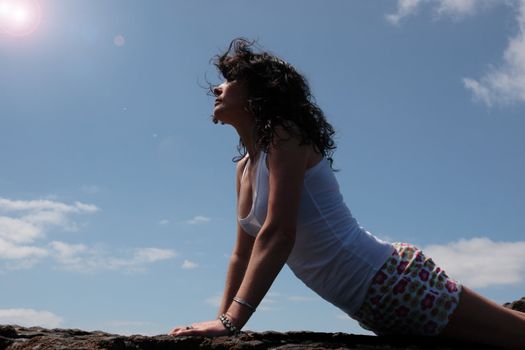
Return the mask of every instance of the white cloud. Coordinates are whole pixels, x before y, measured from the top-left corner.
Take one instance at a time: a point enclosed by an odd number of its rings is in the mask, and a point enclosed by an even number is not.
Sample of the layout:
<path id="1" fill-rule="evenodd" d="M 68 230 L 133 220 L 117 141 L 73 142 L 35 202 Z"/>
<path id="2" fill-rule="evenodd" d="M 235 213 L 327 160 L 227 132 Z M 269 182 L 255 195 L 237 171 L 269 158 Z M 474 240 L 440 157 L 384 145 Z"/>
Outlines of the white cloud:
<path id="1" fill-rule="evenodd" d="M 90 195 L 94 195 L 100 192 L 101 188 L 95 185 L 83 185 L 80 187 L 80 191 L 86 194 Z"/>
<path id="2" fill-rule="evenodd" d="M 460 17 L 474 14 L 477 6 L 479 6 L 487 0 L 439 0 L 437 6 L 436 10 L 438 14 L 442 15 L 446 15 L 454 17 Z"/>
<path id="3" fill-rule="evenodd" d="M 437 3 L 435 11 L 438 17 L 447 17 L 458 20 L 462 19 L 466 17 L 475 15 L 483 10 L 487 10 L 493 7 L 503 5 L 512 5 L 512 3 L 521 0 L 505 0 L 501 1 L 487 0 L 432 0 Z"/>
<path id="4" fill-rule="evenodd" d="M 76 228 L 76 223 L 71 219 L 71 215 L 93 213 L 99 211 L 96 206 L 79 202 L 68 204 L 53 200 L 46 199 L 34 200 L 12 200 L 0 197 L 0 260 L 7 260 L 5 267 L 11 269 L 26 268 L 32 266 L 40 259 L 51 254 L 46 247 L 35 243 L 38 240 L 45 238 L 47 232 L 53 229 L 71 230 Z"/>
<path id="5" fill-rule="evenodd" d="M 473 93 L 474 99 L 481 101 L 488 106 L 492 106 L 493 102 L 492 91 L 486 86 L 473 79 L 467 78 L 463 78 L 464 87 L 469 90 Z"/>
<path id="6" fill-rule="evenodd" d="M 87 247 L 82 244 L 68 244 L 63 242 L 55 241 L 50 243 L 50 247 L 52 248 L 53 257 L 61 264 L 69 268 L 79 267 L 84 265 L 83 258 L 79 255 L 87 251 Z"/>
<path id="7" fill-rule="evenodd" d="M 315 301 L 316 299 L 312 297 L 302 296 L 290 296 L 289 295 L 288 300 L 295 302 L 308 302 Z"/>
<path id="8" fill-rule="evenodd" d="M 187 221 L 188 224 L 192 225 L 205 223 L 210 221 L 211 219 L 207 217 L 198 215 L 199 216 L 195 216 L 194 218 Z"/>
<path id="9" fill-rule="evenodd" d="M 472 92 L 475 99 L 484 102 L 488 107 L 497 104 L 506 104 L 514 102 L 525 102 L 525 0 L 521 0 L 518 13 L 516 17 L 519 26 L 519 30 L 517 34 L 509 40 L 509 43 L 503 54 L 503 63 L 498 67 L 492 68 L 484 76 L 479 79 L 463 78 L 464 87 Z"/>
<path id="10" fill-rule="evenodd" d="M 0 309 L 0 324 L 14 324 L 27 327 L 35 326 L 39 326 L 47 328 L 56 328 L 60 326 L 62 322 L 62 318 L 48 311 L 40 311 L 32 309 Z"/>
<path id="11" fill-rule="evenodd" d="M 39 247 L 31 246 L 17 245 L 5 240 L 0 237 L 0 259 L 7 259 L 11 260 L 22 259 L 36 259 L 44 257 L 48 255 L 47 250 Z"/>
<path id="12" fill-rule="evenodd" d="M 46 233 L 52 229 L 71 230 L 76 228 L 76 224 L 70 217 L 75 214 L 95 213 L 100 209 L 94 205 L 77 202 L 71 205 L 52 200 L 11 200 L 0 197 L 0 260 L 6 261 L 0 268 L 12 270 L 31 267 L 44 257 L 51 257 L 64 269 L 81 272 L 89 272 L 101 270 L 122 270 L 130 272 L 144 271 L 147 265 L 174 257 L 176 254 L 173 250 L 156 248 L 138 248 L 128 253 L 126 257 L 113 257 L 100 247 L 90 247 L 83 244 L 73 244 L 57 241 L 42 243 L 46 237 Z"/>
<path id="13" fill-rule="evenodd" d="M 167 225 L 171 222 L 170 221 L 166 219 L 161 219 L 163 220 L 160 220 L 158 224 L 161 225 Z"/>
<path id="14" fill-rule="evenodd" d="M 70 205 L 56 201 L 46 200 L 31 200 L 27 201 L 17 200 L 11 200 L 0 197 L 0 210 L 5 211 L 39 211 L 48 210 L 66 213 L 72 213 L 95 212 L 99 210 L 96 206 L 82 203 L 80 202 L 75 202 L 74 205 Z"/>
<path id="15" fill-rule="evenodd" d="M 43 210 L 45 211 L 39 211 L 26 215 L 21 218 L 23 221 L 28 222 L 32 224 L 42 226 L 46 225 L 61 226 L 65 225 L 66 221 L 66 217 L 63 212 L 57 211 Z"/>
<path id="16" fill-rule="evenodd" d="M 93 213 L 99 211 L 99 208 L 94 205 L 86 204 L 79 202 L 75 202 L 75 208 L 73 212 L 80 213 L 84 212 L 89 213 Z"/>
<path id="17" fill-rule="evenodd" d="M 435 19 L 443 18 L 444 17 L 459 20 L 477 13 L 482 9 L 487 9 L 494 6 L 510 3 L 507 1 L 480 0 L 398 0 L 396 12 L 385 16 L 386 20 L 393 25 L 399 25 L 400 21 L 406 17 L 415 14 L 424 3 L 433 10 Z"/>
<path id="18" fill-rule="evenodd" d="M 42 228 L 21 219 L 4 216 L 0 216 L 0 237 L 10 241 L 14 243 L 31 243 L 37 238 L 42 235 Z"/>
<path id="19" fill-rule="evenodd" d="M 265 297 L 260 303 L 257 308 L 257 310 L 262 311 L 269 311 L 273 309 L 273 305 L 274 305 L 278 302 L 274 299 L 270 299 L 272 298 Z"/>
<path id="20" fill-rule="evenodd" d="M 336 314 L 335 317 L 340 320 L 352 320 L 352 319 L 349 315 L 342 313 L 338 314 Z"/>
<path id="21" fill-rule="evenodd" d="M 90 272 L 104 270 L 123 270 L 129 272 L 139 272 L 144 271 L 147 265 L 156 262 L 169 259 L 175 257 L 177 253 L 172 250 L 156 248 L 141 248 L 135 249 L 131 257 L 125 258 L 118 258 L 110 256 L 102 249 L 89 247 L 82 244 L 71 244 L 55 241 L 50 243 L 52 249 L 51 254 L 62 267 L 67 270 L 81 272 Z"/>
<path id="22" fill-rule="evenodd" d="M 506 285 L 520 283 L 525 281 L 525 241 L 511 242 L 495 242 L 486 237 L 466 240 L 464 239 L 444 245 L 431 245 L 424 248 L 425 255 L 430 257 L 440 266 L 446 271 L 449 276 L 460 281 L 469 287 L 480 288 L 498 285 Z"/>
<path id="23" fill-rule="evenodd" d="M 274 299 L 270 299 L 272 298 L 265 297 L 261 302 L 260 304 L 270 305 L 275 304 L 278 302 Z"/>
<path id="24" fill-rule="evenodd" d="M 183 265 L 182 263 L 182 268 L 185 269 L 194 269 L 198 267 L 199 266 L 198 263 L 193 262 L 189 260 L 184 260 Z"/>
<path id="25" fill-rule="evenodd" d="M 220 307 L 221 301 L 222 301 L 222 297 L 219 295 L 214 295 L 204 300 L 204 304 L 205 303 L 212 306 L 217 308 Z"/>
<path id="26" fill-rule="evenodd" d="M 166 249 L 154 248 L 141 248 L 136 250 L 133 260 L 138 263 L 143 263 L 141 262 L 149 263 L 169 259 L 175 256 L 176 254 L 174 251 Z"/>
<path id="27" fill-rule="evenodd" d="M 525 0 L 508 0 L 504 1 L 484 0 L 398 0 L 396 13 L 386 15 L 387 21 L 396 26 L 402 19 L 415 13 L 422 3 L 426 4 L 433 9 L 438 19 L 444 17 L 459 20 L 476 14 L 482 10 L 486 10 L 496 6 L 505 5 L 514 10 L 518 29 L 516 34 L 510 38 L 502 58 L 502 62 L 496 65 L 491 65 L 487 72 L 480 78 L 464 77 L 462 80 L 464 87 L 472 93 L 474 100 L 480 101 L 489 107 L 498 104 L 525 103 Z"/>
<path id="28" fill-rule="evenodd" d="M 30 243 L 43 236 L 46 229 L 52 228 L 69 229 L 76 226 L 68 216 L 75 214 L 93 213 L 99 210 L 96 206 L 79 202 L 76 202 L 72 205 L 50 200 L 35 200 L 23 201 L 0 198 L 0 217 L 0 237 L 15 243 Z"/>
<path id="29" fill-rule="evenodd" d="M 399 0 L 397 5 L 397 9 L 396 13 L 386 15 L 385 17 L 387 21 L 394 25 L 398 25 L 401 19 L 405 17 L 415 13 L 418 7 L 421 3 L 421 0 Z"/>

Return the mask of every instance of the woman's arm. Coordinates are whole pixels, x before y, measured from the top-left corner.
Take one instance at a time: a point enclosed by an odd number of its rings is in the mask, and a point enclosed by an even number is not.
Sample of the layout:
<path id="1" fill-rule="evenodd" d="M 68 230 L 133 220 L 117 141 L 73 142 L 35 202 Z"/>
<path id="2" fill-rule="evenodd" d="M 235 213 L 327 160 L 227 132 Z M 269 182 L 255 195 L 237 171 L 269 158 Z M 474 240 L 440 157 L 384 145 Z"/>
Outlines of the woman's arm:
<path id="1" fill-rule="evenodd" d="M 254 242 L 254 238 L 247 234 L 238 226 L 237 241 L 235 247 L 230 258 L 221 305 L 220 305 L 218 312 L 217 317 L 227 311 L 240 286 L 246 271 Z"/>
<path id="2" fill-rule="evenodd" d="M 253 244 L 246 268 L 239 268 L 243 265 L 237 260 L 228 275 L 226 288 L 221 311 L 227 307 L 226 313 L 234 325 L 239 329 L 243 327 L 251 316 L 252 312 L 249 308 L 236 302 L 231 302 L 230 296 L 233 300 L 233 291 L 237 290 L 236 296 L 254 306 L 259 304 L 285 263 L 294 245 L 298 211 L 304 176 L 307 166 L 309 145 L 300 146 L 298 140 L 290 139 L 279 143 L 279 147 L 274 147 L 269 156 L 269 188 L 268 211 L 265 221 Z M 229 333 L 219 319 L 205 322 L 194 323 L 189 327 L 174 327 L 169 334 L 177 336 L 192 335 L 213 336 L 224 335 Z M 245 241 L 247 234 L 242 232 L 240 245 L 234 250 L 234 254 L 249 241 Z M 239 273 L 244 270 L 243 278 Z"/>
<path id="3" fill-rule="evenodd" d="M 237 240 L 230 258 L 228 270 L 221 304 L 218 311 L 217 317 L 227 311 L 240 286 L 246 271 L 255 239 L 244 231 L 237 222 Z M 247 162 L 247 158 L 246 158 L 237 163 L 236 176 L 237 204 L 239 200 L 241 177 Z"/>
<path id="4" fill-rule="evenodd" d="M 299 205 L 308 158 L 308 145 L 300 146 L 297 140 L 283 138 L 287 141 L 281 141 L 278 146 L 273 148 L 268 156 L 269 168 L 269 193 L 267 217 L 255 241 L 247 269 L 241 284 L 237 293 L 237 297 L 254 306 L 258 305 L 261 301 L 285 263 L 294 245 Z M 229 307 L 227 313 L 234 325 L 240 329 L 245 325 L 251 315 L 251 311 L 247 307 L 234 302 Z"/>

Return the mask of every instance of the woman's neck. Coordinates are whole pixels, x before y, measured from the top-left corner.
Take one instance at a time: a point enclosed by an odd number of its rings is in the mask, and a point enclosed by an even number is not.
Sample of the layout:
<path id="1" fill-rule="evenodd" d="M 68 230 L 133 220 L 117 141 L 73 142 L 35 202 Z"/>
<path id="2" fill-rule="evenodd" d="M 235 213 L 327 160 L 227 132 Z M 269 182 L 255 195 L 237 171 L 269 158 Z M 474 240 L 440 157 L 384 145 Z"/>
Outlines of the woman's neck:
<path id="1" fill-rule="evenodd" d="M 257 157 L 258 153 L 259 150 L 257 149 L 255 137 L 254 130 L 253 128 L 245 127 L 246 128 L 241 127 L 237 127 L 236 130 L 239 135 L 242 142 L 245 146 L 248 153 L 250 159 L 254 159 Z"/>

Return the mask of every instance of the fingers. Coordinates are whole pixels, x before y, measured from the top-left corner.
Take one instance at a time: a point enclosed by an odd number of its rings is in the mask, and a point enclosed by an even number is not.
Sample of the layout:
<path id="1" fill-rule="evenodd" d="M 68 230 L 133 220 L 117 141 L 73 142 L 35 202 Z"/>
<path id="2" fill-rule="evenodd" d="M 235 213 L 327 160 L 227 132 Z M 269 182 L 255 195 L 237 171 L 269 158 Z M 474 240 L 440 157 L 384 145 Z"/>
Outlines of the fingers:
<path id="1" fill-rule="evenodd" d="M 175 327 L 177 328 L 174 328 L 168 332 L 168 335 L 175 335 L 176 333 L 179 329 L 180 328 Z"/>
<path id="2" fill-rule="evenodd" d="M 186 326 L 182 327 L 177 327 L 172 329 L 168 334 L 168 335 L 175 336 L 183 336 L 196 335 L 200 334 L 199 330 L 195 328 L 192 326 Z"/>
<path id="3" fill-rule="evenodd" d="M 168 334 L 169 335 L 177 335 L 181 332 L 187 329 L 185 328 L 187 327 L 176 327 L 172 329 Z"/>
<path id="4" fill-rule="evenodd" d="M 205 336 L 212 336 L 227 335 L 228 331 L 222 324 L 219 320 L 215 320 L 211 321 L 197 323 L 194 323 L 190 326 L 186 326 L 176 327 L 171 330 L 167 335 L 174 336 L 190 336 L 194 335 Z"/>

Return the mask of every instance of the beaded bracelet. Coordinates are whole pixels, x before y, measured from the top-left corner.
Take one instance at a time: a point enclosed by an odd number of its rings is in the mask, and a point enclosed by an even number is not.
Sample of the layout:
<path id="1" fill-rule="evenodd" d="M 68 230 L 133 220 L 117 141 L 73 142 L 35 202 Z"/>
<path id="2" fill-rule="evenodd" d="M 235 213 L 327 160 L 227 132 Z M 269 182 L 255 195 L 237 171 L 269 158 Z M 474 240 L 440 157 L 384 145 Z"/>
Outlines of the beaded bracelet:
<path id="1" fill-rule="evenodd" d="M 228 330 L 231 335 L 237 334 L 240 332 L 237 328 L 237 327 L 233 325 L 231 321 L 227 318 L 226 314 L 221 314 L 219 318 L 219 319 L 227 330 Z"/>
<path id="2" fill-rule="evenodd" d="M 247 302 L 237 297 L 234 297 L 233 300 L 234 301 L 250 309 L 252 313 L 256 311 L 256 308 Z"/>

